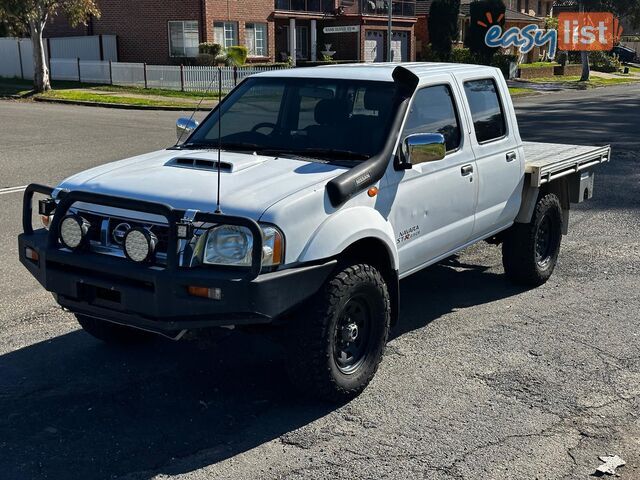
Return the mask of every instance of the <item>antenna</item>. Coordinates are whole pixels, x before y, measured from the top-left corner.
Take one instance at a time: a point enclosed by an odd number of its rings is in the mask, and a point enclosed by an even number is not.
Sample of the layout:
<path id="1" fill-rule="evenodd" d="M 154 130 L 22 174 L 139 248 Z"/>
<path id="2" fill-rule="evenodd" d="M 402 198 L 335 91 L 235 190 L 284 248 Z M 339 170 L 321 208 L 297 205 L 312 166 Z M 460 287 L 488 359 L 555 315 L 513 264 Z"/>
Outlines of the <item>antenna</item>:
<path id="1" fill-rule="evenodd" d="M 213 76 L 206 88 L 203 94 L 198 103 L 191 114 L 189 118 L 189 124 L 192 121 L 195 114 L 200 108 L 201 105 L 207 94 L 213 85 L 215 80 L 215 76 Z M 175 147 L 179 145 L 183 136 L 187 129 L 183 129 L 181 133 L 179 138 L 174 146 Z M 218 98 L 219 102 L 221 97 Z"/>
<path id="2" fill-rule="evenodd" d="M 218 141 L 217 164 L 217 207 L 215 213 L 221 213 L 220 202 L 221 167 L 221 125 L 222 111 L 221 107 L 222 89 L 222 71 L 221 67 L 218 67 L 218 135 Z"/>

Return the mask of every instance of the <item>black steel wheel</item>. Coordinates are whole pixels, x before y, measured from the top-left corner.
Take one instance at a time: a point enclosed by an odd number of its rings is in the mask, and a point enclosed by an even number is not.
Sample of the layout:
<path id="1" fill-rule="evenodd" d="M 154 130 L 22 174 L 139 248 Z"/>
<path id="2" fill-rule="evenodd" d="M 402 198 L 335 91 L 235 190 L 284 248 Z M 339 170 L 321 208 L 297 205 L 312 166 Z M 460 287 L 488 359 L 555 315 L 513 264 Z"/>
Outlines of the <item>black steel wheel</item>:
<path id="1" fill-rule="evenodd" d="M 331 277 L 311 301 L 297 312 L 288 334 L 288 351 L 296 356 L 287 365 L 293 383 L 305 394 L 331 401 L 345 401 L 361 393 L 372 379 L 382 358 L 388 335 L 390 323 L 390 299 L 386 284 L 381 273 L 371 265 L 357 264 L 343 268 Z"/>
<path id="2" fill-rule="evenodd" d="M 514 283 L 531 286 L 538 286 L 544 284 L 551 276 L 556 266 L 561 244 L 563 219 L 559 198 L 554 194 L 547 194 L 540 197 L 536 205 L 531 222 L 527 224 L 515 224 L 505 235 L 502 248 L 504 269 L 506 274 Z"/>
<path id="3" fill-rule="evenodd" d="M 369 351 L 373 333 L 371 304 L 366 296 L 361 295 L 350 298 L 343 308 L 339 316 L 335 331 L 333 354 L 338 369 L 343 373 L 348 375 L 356 371 L 365 359 Z"/>

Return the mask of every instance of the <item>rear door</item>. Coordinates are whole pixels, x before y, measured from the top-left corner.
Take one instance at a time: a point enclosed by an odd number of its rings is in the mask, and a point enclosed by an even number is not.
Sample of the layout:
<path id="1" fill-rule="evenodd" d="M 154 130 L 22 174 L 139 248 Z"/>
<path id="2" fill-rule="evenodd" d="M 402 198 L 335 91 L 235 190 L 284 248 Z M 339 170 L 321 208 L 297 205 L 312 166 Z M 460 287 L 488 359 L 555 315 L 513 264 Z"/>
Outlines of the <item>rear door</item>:
<path id="1" fill-rule="evenodd" d="M 388 182 L 383 192 L 391 209 L 389 217 L 395 233 L 400 260 L 400 275 L 405 276 L 434 261 L 466 243 L 472 234 L 477 192 L 475 179 L 473 153 L 466 130 L 467 120 L 454 94 L 455 90 L 450 74 L 433 78 L 433 83 L 419 88 L 414 95 L 401 137 L 401 141 L 408 135 L 418 133 L 440 133 L 445 136 L 448 153 L 444 159 L 415 165 L 409 170 L 395 171 L 392 166 L 387 174 Z"/>
<path id="2" fill-rule="evenodd" d="M 501 92 L 506 91 L 507 87 L 500 73 L 487 71 L 484 75 L 470 74 L 457 76 L 467 109 L 472 116 L 471 145 L 475 154 L 478 191 L 478 202 L 472 238 L 478 239 L 509 226 L 517 215 L 521 201 L 524 174 L 522 152 L 517 126 L 513 124 L 515 117 L 512 113 L 512 106 L 508 98 L 503 98 Z"/>

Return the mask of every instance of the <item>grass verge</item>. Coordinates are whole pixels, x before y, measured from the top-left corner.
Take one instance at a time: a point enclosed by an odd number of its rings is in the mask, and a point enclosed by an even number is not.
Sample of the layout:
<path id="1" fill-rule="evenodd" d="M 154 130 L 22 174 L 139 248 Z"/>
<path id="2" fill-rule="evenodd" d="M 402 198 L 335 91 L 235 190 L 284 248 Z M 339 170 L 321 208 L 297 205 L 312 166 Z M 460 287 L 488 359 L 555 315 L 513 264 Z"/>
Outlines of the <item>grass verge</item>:
<path id="1" fill-rule="evenodd" d="M 590 80 L 586 82 L 580 82 L 580 77 L 576 76 L 575 77 L 569 76 L 567 77 L 561 76 L 550 77 L 531 79 L 527 79 L 527 82 L 544 84 L 547 83 L 552 83 L 560 85 L 572 85 L 579 84 L 587 88 L 591 88 L 605 86 L 609 86 L 637 82 L 637 79 L 627 77 L 625 78 L 605 78 L 592 76 Z"/>
<path id="2" fill-rule="evenodd" d="M 122 104 L 135 106 L 174 107 L 179 107 L 187 109 L 192 109 L 196 106 L 197 102 L 192 101 L 188 102 L 182 102 L 174 97 L 169 100 L 164 100 L 156 98 L 132 97 L 114 94 L 114 95 L 84 91 L 70 90 L 52 90 L 40 95 L 40 97 L 73 101 L 102 103 L 113 104 Z M 202 106 L 210 106 L 210 102 L 205 102 Z"/>
<path id="3" fill-rule="evenodd" d="M 514 97 L 531 94 L 536 94 L 536 91 L 532 89 L 528 88 L 516 87 L 509 87 L 509 91 L 512 97 Z"/>

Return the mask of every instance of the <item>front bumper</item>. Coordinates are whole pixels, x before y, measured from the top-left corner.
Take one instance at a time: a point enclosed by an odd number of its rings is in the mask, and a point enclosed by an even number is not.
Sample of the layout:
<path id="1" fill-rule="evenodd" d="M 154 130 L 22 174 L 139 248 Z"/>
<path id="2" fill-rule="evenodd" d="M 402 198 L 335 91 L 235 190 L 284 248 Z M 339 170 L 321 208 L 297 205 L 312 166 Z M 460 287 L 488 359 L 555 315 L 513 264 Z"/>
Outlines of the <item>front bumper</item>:
<path id="1" fill-rule="evenodd" d="M 268 323 L 300 304 L 317 292 L 336 265 L 335 260 L 315 265 L 309 265 L 272 272 L 246 275 L 235 271 L 204 267 L 181 267 L 170 264 L 166 267 L 138 264 L 128 260 L 86 251 L 69 251 L 61 248 L 53 238 L 59 212 L 57 211 L 50 230 L 32 230 L 30 223 L 32 195 L 25 195 L 25 203 L 29 202 L 29 208 L 24 208 L 29 217 L 29 224 L 25 221 L 25 231 L 18 239 L 20 261 L 47 290 L 55 294 L 59 304 L 73 312 L 139 328 L 161 332 L 168 332 L 216 326 Z M 188 295 L 188 286 L 218 288 L 221 292 L 220 301 Z M 27 258 L 26 253 L 28 247 L 37 253 L 38 261 Z"/>

